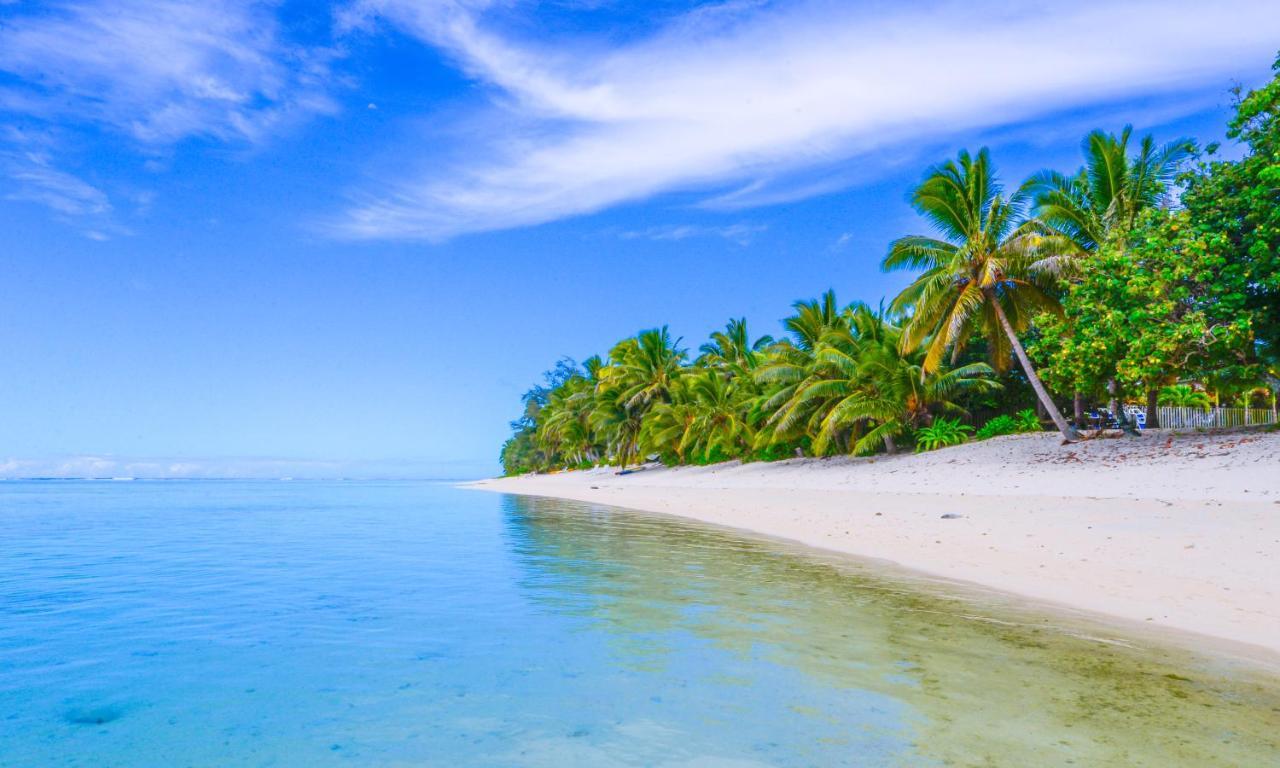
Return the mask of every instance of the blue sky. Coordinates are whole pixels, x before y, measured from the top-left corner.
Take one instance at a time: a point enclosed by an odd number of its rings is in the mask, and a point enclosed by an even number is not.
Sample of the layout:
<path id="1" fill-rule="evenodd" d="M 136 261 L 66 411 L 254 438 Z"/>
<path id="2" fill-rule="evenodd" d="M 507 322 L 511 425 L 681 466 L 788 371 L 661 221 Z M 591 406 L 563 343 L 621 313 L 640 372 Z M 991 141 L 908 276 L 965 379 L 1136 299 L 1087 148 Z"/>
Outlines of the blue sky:
<path id="1" fill-rule="evenodd" d="M 774 333 L 792 301 L 835 287 L 842 300 L 878 301 L 908 279 L 876 270 L 889 239 L 921 229 L 904 198 L 925 167 L 965 147 L 991 146 L 1006 181 L 1043 167 L 1077 168 L 1080 136 L 1093 127 L 1220 140 L 1234 85 L 1264 82 L 1280 42 L 1280 4 L 1259 0 L 1082 3 L 680 2 L 673 0 L 375 0 L 332 3 L 205 0 L 0 1 L 0 360 L 0 475 L 322 475 L 473 476 L 491 472 L 521 392 L 561 355 L 583 358 L 642 328 L 666 323 L 692 347 L 731 316 L 747 316 L 756 333 Z"/>

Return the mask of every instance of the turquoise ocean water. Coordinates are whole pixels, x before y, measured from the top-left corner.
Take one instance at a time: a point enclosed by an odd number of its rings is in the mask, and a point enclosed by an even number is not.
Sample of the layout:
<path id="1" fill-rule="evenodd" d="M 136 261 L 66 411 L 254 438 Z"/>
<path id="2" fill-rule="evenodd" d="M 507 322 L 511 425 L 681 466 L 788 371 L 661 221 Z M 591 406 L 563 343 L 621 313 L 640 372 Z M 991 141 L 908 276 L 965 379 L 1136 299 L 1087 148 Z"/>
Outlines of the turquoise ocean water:
<path id="1" fill-rule="evenodd" d="M 1280 681 L 1248 668 L 1073 628 L 1013 606 L 982 602 L 927 583 L 911 583 L 868 568 L 714 530 L 607 508 L 467 491 L 433 483 L 211 482 L 44 482 L 0 483 L 0 766 L 678 766 L 690 768 L 773 766 L 1275 765 L 1280 751 Z"/>

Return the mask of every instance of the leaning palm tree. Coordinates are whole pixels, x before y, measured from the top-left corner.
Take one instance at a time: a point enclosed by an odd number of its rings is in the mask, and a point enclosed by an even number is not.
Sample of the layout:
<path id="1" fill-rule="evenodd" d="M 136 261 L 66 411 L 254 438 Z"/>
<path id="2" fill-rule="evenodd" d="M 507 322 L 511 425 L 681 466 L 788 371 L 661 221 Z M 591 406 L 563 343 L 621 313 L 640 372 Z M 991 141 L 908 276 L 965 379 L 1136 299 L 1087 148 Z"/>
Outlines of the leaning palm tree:
<path id="1" fill-rule="evenodd" d="M 1077 440 L 1076 432 L 1063 417 L 1033 367 L 1019 339 L 1037 313 L 1061 310 L 1056 300 L 1036 283 L 1029 268 L 1038 254 L 1036 243 L 1045 236 L 1043 225 L 1026 217 L 1030 191 L 1025 185 L 1006 198 L 993 172 L 988 150 L 984 147 L 975 157 L 963 150 L 956 161 L 934 167 L 912 196 L 913 207 L 934 225 L 941 237 L 909 236 L 893 242 L 881 268 L 888 271 L 910 268 L 924 270 L 890 305 L 891 312 L 912 312 L 901 341 L 905 350 L 924 346 L 923 375 L 938 370 L 949 350 L 954 359 L 976 333 L 988 341 L 994 367 L 1007 370 L 1012 352 L 1047 412 L 1066 440 Z"/>

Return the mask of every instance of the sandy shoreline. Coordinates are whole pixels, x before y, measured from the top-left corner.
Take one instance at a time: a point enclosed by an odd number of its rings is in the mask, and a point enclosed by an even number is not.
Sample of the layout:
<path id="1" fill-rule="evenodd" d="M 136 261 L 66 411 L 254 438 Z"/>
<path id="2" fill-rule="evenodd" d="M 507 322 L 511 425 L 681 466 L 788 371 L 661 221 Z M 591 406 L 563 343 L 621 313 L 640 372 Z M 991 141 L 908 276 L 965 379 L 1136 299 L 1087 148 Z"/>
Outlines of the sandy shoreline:
<path id="1" fill-rule="evenodd" d="M 858 556 L 891 561 L 907 568 L 1151 626 L 1165 627 L 1250 646 L 1269 660 L 1280 660 L 1280 433 L 1169 436 L 1150 433 L 1139 439 L 1109 439 L 1062 447 L 1052 434 L 1012 436 L 927 454 L 863 459 L 836 459 L 672 469 L 651 468 L 625 475 L 606 469 L 483 481 L 471 487 L 514 494 L 556 497 L 674 515 Z"/>

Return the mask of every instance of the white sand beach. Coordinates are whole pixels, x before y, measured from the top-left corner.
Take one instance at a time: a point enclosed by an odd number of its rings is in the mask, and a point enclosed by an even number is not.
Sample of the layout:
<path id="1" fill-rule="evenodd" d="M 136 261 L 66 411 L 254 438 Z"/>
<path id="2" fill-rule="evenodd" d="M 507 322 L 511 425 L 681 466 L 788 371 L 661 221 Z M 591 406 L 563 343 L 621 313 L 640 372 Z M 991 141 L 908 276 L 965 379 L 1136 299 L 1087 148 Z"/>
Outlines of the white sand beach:
<path id="1" fill-rule="evenodd" d="M 678 468 L 647 467 L 621 476 L 612 468 L 488 480 L 472 485 L 486 490 L 578 500 L 685 517 L 863 557 L 882 559 L 916 570 L 1113 617 L 1243 644 L 1269 658 L 1280 659 L 1280 433 L 1173 434 L 1150 432 L 1141 437 L 1092 440 L 1065 446 L 1052 433 L 1010 436 L 929 453 L 860 459 L 845 458 Z"/>

